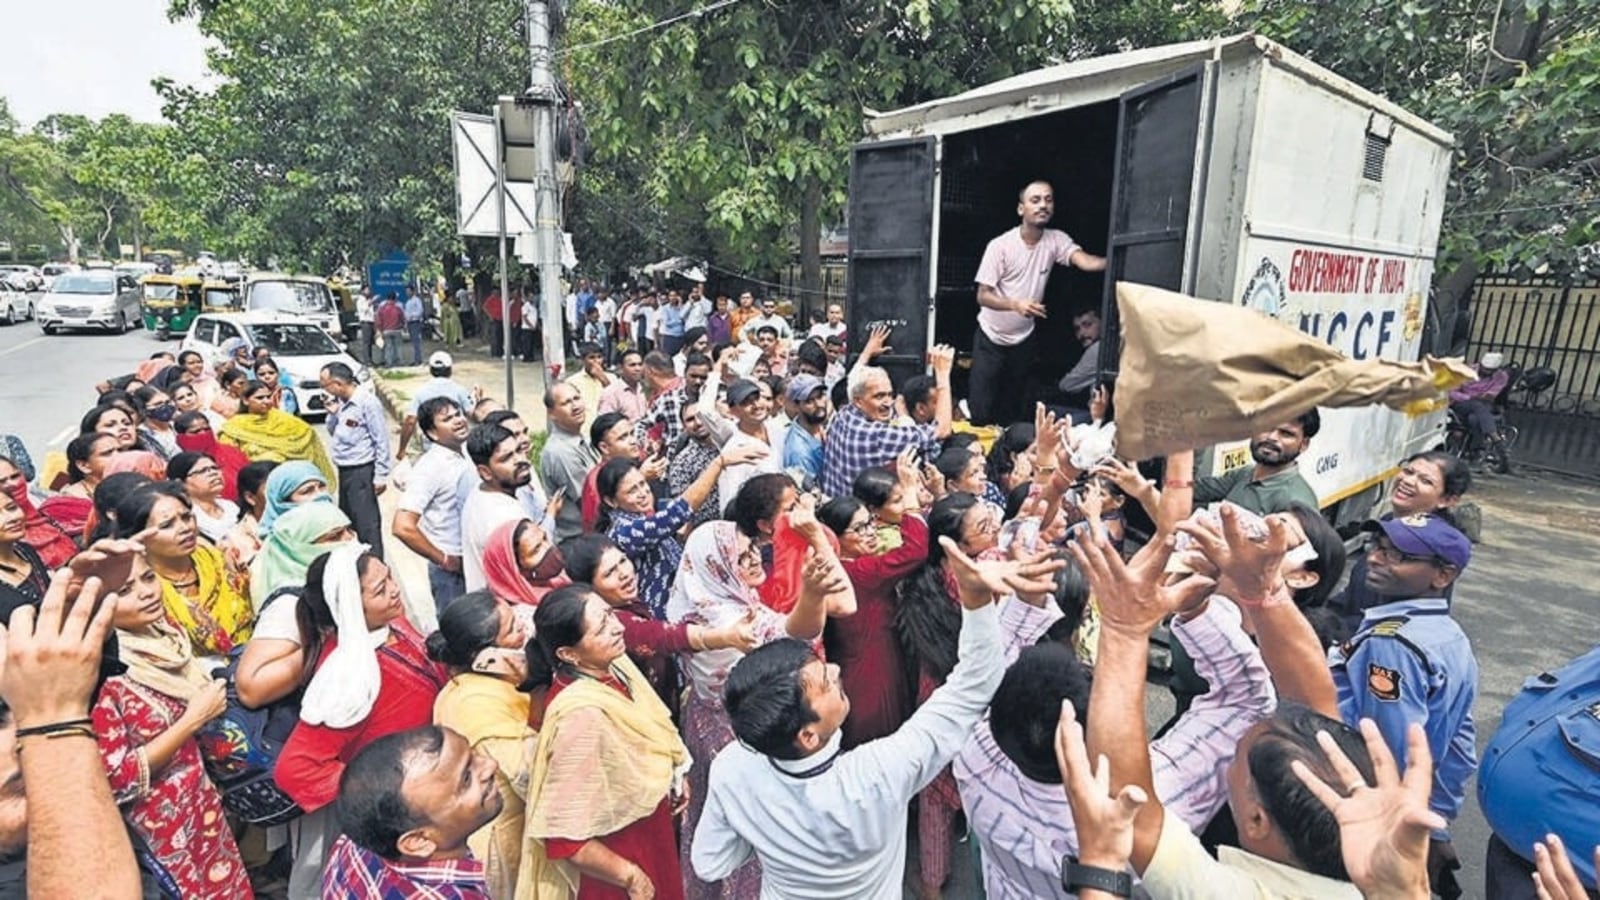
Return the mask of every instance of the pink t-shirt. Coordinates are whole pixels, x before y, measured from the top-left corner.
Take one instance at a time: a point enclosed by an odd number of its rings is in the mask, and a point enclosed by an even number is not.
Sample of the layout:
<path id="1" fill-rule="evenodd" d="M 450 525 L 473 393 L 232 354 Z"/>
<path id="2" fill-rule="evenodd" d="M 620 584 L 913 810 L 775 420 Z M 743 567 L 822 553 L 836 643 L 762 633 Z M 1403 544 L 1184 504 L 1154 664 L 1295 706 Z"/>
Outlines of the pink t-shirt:
<path id="1" fill-rule="evenodd" d="M 1045 287 L 1054 265 L 1068 265 L 1072 253 L 1080 247 L 1069 235 L 1059 230 L 1045 228 L 1039 241 L 1031 246 L 1022 241 L 1020 225 L 991 240 L 987 246 L 975 278 L 977 284 L 990 286 L 1004 297 L 1043 300 Z M 1009 346 L 1019 344 L 1032 333 L 1035 324 L 1033 318 L 1018 313 L 981 307 L 977 320 L 985 335 L 996 344 Z"/>

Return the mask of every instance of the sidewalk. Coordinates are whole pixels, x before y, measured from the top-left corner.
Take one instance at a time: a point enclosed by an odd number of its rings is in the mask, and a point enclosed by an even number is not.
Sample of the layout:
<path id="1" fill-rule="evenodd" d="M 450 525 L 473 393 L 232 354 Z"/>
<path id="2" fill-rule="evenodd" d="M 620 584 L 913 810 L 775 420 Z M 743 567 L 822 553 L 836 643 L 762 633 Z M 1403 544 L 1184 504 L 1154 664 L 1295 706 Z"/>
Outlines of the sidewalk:
<path id="1" fill-rule="evenodd" d="M 496 359 L 489 356 L 486 343 L 480 340 L 468 340 L 461 347 L 449 348 L 439 342 L 429 341 L 424 343 L 424 358 L 441 349 L 450 353 L 454 362 L 452 379 L 467 388 L 482 387 L 483 395 L 505 401 L 506 395 L 505 359 Z M 515 409 L 533 432 L 542 432 L 546 426 L 543 396 L 545 389 L 545 368 L 542 362 L 525 363 L 518 358 L 512 361 L 514 404 L 507 404 Z M 429 378 L 426 365 L 420 367 L 404 366 L 391 369 L 372 368 L 374 389 L 396 422 L 400 422 L 408 411 L 412 392 Z M 573 371 L 564 367 L 563 372 Z"/>

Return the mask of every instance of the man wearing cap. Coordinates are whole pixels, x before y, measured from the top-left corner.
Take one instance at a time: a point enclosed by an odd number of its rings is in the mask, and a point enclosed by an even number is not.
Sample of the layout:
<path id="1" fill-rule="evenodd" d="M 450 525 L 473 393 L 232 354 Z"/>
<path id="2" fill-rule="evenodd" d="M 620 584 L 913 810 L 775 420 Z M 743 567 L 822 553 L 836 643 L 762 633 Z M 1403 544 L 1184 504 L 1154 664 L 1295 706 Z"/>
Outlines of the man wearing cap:
<path id="1" fill-rule="evenodd" d="M 405 460 L 411 439 L 417 430 L 417 411 L 424 402 L 435 397 L 445 397 L 451 399 L 466 413 L 473 411 L 481 397 L 481 388 L 474 387 L 471 391 L 452 380 L 453 357 L 443 350 L 432 353 L 427 360 L 431 378 L 418 388 L 412 396 L 409 410 L 401 425 L 396 460 Z M 423 449 L 426 450 L 429 442 L 423 434 Z"/>
<path id="2" fill-rule="evenodd" d="M 820 378 L 809 374 L 800 374 L 792 379 L 786 392 L 788 400 L 795 408 L 795 414 L 787 432 L 783 448 L 783 468 L 802 471 L 811 481 L 820 480 L 823 465 L 825 427 L 829 413 L 827 388 Z"/>
<path id="3" fill-rule="evenodd" d="M 732 431 L 722 445 L 724 459 L 736 447 L 759 446 L 768 452 L 753 462 L 725 465 L 718 479 L 718 493 L 725 503 L 731 501 L 748 480 L 760 474 L 782 472 L 785 431 L 772 417 L 773 402 L 763 385 L 747 379 L 739 379 L 731 384 L 727 391 L 727 406 L 732 419 Z M 714 418 L 722 418 L 708 414 L 708 408 L 715 404 L 701 404 L 701 420 L 712 434 L 717 434 L 708 423 Z"/>
<path id="4" fill-rule="evenodd" d="M 1449 392 L 1450 408 L 1470 429 L 1469 451 L 1481 451 L 1498 437 L 1492 405 L 1495 399 L 1508 385 L 1511 375 L 1504 367 L 1504 355 L 1499 352 L 1488 352 L 1482 356 L 1477 367 L 1480 379 L 1459 387 Z"/>
<path id="5" fill-rule="evenodd" d="M 1471 541 L 1444 519 L 1435 515 L 1415 515 L 1367 523 L 1363 528 L 1373 534 L 1367 553 L 1367 585 L 1386 601 L 1365 611 L 1356 635 L 1329 653 L 1342 719 L 1353 727 L 1363 718 L 1373 718 L 1402 770 L 1406 765 L 1406 730 L 1413 721 L 1424 726 L 1435 765 L 1429 807 L 1450 822 L 1460 811 L 1467 782 L 1477 767 L 1472 709 L 1478 682 L 1478 666 L 1467 636 L 1449 614 L 1449 602 L 1443 595 L 1470 563 Z M 1452 871 L 1460 866 L 1447 832 L 1437 832 L 1429 844 L 1429 873 L 1434 892 L 1446 898 L 1460 895 Z"/>

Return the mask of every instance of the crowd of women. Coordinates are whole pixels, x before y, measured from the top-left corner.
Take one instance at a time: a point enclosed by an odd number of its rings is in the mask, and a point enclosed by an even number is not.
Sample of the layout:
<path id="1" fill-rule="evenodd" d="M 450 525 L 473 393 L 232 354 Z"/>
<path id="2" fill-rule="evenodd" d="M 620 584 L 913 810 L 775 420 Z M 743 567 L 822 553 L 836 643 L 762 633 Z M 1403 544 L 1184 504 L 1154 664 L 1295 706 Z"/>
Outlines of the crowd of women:
<path id="1" fill-rule="evenodd" d="M 0 471 L 0 615 L 42 600 L 50 574 L 102 539 L 133 539 L 144 548 L 116 599 L 115 649 L 91 716 L 107 772 L 149 877 L 182 897 L 245 897 L 256 891 L 318 897 L 320 873 L 338 832 L 330 812 L 345 763 L 379 737 L 427 724 L 447 725 L 497 762 L 502 811 L 470 840 L 493 897 L 757 897 L 761 888 L 757 862 L 712 885 L 696 880 L 688 862 L 711 759 L 734 739 L 721 691 L 732 667 L 751 649 L 786 636 L 811 642 L 838 671 L 851 708 L 842 733 L 845 750 L 895 731 L 952 672 L 962 617 L 941 537 L 977 560 L 1064 544 L 1076 529 L 1098 529 L 1120 544 L 1138 505 L 1154 508 L 1154 490 L 1135 468 L 1115 463 L 1082 473 L 1073 464 L 1070 431 L 1045 413 L 992 439 L 989 450 L 961 435 L 924 463 L 917 448 L 856 475 L 849 496 L 814 497 L 782 471 L 750 477 L 703 522 L 694 513 L 713 494 L 720 468 L 748 458 L 731 444 L 674 497 L 634 448 L 594 467 L 601 509 L 593 530 L 556 545 L 537 513 L 503 523 L 490 534 L 480 564 L 487 587 L 453 599 L 428 634 L 408 617 L 407 594 L 428 588 L 402 582 L 334 503 L 337 476 L 313 428 L 294 414 L 272 359 L 230 352 L 217 361 L 192 352 L 158 356 L 107 384 L 61 457 L 33 461 L 19 443 L 7 442 Z M 960 798 L 948 769 L 918 797 L 918 883 L 923 896 L 938 896 L 947 877 Z M 1451 458 L 1427 456 L 1409 462 L 1394 495 L 1398 513 L 1452 506 L 1466 487 Z M 1093 660 L 1095 612 L 1083 580 L 1068 567 L 1055 592 L 1064 617 L 1048 635 Z M 269 779 L 240 786 L 238 740 L 218 731 L 217 722 L 267 723 L 244 741 L 270 750 Z"/>

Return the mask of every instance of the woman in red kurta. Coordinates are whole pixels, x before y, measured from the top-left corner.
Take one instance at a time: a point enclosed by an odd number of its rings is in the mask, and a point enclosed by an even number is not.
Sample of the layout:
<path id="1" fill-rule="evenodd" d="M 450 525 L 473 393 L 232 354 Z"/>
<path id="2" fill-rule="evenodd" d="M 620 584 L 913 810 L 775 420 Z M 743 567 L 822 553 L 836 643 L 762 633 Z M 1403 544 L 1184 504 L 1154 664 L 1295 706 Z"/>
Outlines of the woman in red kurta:
<path id="1" fill-rule="evenodd" d="M 909 717 L 912 707 L 912 694 L 893 625 L 897 584 L 922 566 L 927 559 L 928 527 L 920 516 L 904 514 L 900 506 L 887 504 L 879 509 L 876 519 L 899 532 L 899 543 L 894 549 L 881 553 L 879 528 L 868 508 L 854 497 L 833 498 L 818 510 L 818 519 L 839 537 L 841 561 L 855 589 L 857 608 L 855 616 L 829 620 L 824 636 L 828 660 L 839 665 L 842 685 L 851 702 L 851 712 L 841 730 L 844 750 L 892 733 Z M 908 495 L 915 497 L 914 485 Z"/>
<path id="2" fill-rule="evenodd" d="M 301 720 L 285 744 L 275 767 L 275 781 L 307 812 L 318 810 L 334 800 L 346 762 L 370 742 L 388 734 L 432 723 L 433 700 L 449 676 L 445 668 L 427 657 L 424 639 L 406 619 L 399 583 L 385 564 L 358 544 L 343 545 L 312 564 L 297 614 L 327 641 L 317 654 L 318 664 L 301 705 Z M 359 575 L 355 606 L 339 596 L 344 589 L 329 590 L 329 579 Z M 336 572 L 354 560 L 353 573 Z"/>
<path id="3" fill-rule="evenodd" d="M 222 682 L 213 681 L 192 655 L 189 638 L 166 620 L 159 577 L 142 557 L 136 557 L 130 581 L 120 592 L 114 614 L 122 661 L 128 665 L 128 673 L 109 679 L 101 689 L 91 715 L 112 791 L 128 823 L 145 842 L 158 864 L 183 897 L 253 897 L 251 885 L 224 813 L 219 793 L 206 774 L 195 736 L 204 724 L 226 709 Z"/>
<path id="4" fill-rule="evenodd" d="M 428 659 L 424 640 L 405 618 L 401 589 L 387 566 L 359 543 L 341 544 L 311 564 L 296 612 L 305 659 L 318 661 L 301 701 L 301 719 L 285 744 L 273 771 L 276 783 L 308 813 L 295 823 L 295 860 L 290 879 L 291 895 L 315 891 L 323 862 L 338 832 L 330 806 L 347 762 L 370 742 L 392 733 L 430 724 L 435 697 L 449 677 L 444 667 Z"/>
<path id="5" fill-rule="evenodd" d="M 627 654 L 623 628 L 614 611 L 585 584 L 573 584 L 548 594 L 535 613 L 536 640 L 529 648 L 531 681 L 541 670 L 551 683 L 545 717 L 530 769 L 525 845 L 516 896 L 623 899 L 640 895 L 648 885 L 658 900 L 682 900 L 683 884 L 673 819 L 688 804 L 685 776 L 691 759 L 666 709 Z"/>

